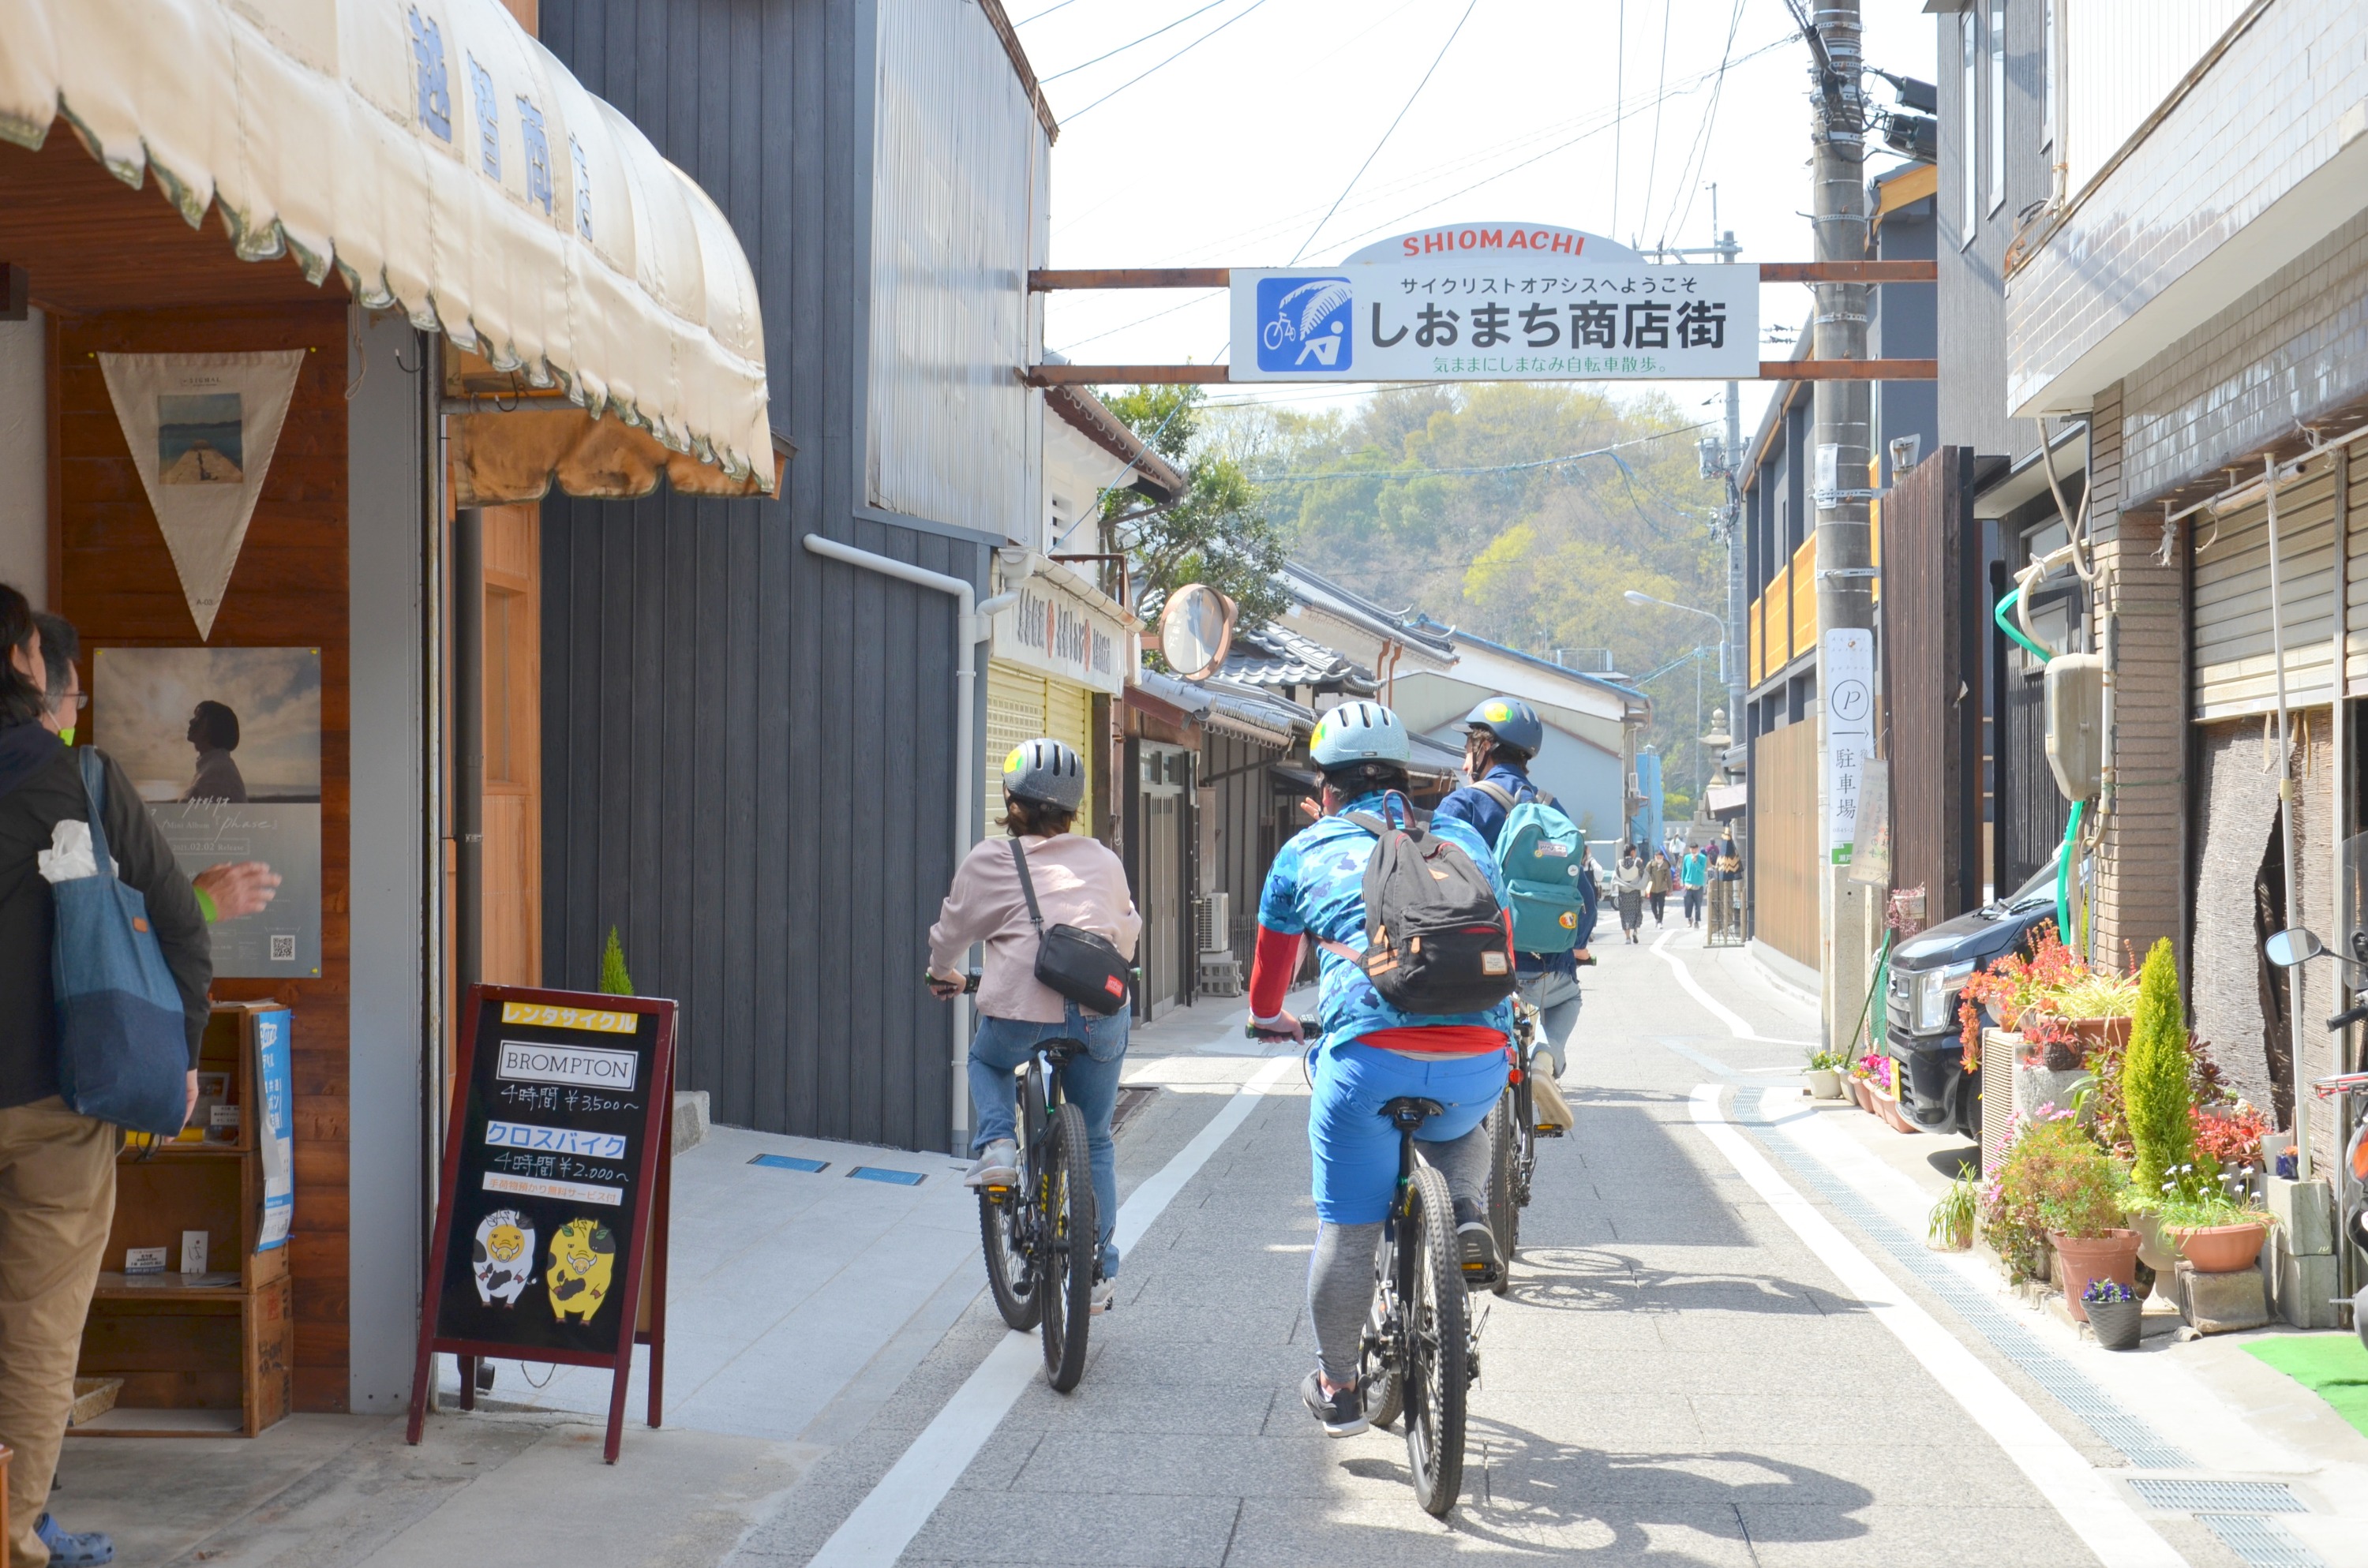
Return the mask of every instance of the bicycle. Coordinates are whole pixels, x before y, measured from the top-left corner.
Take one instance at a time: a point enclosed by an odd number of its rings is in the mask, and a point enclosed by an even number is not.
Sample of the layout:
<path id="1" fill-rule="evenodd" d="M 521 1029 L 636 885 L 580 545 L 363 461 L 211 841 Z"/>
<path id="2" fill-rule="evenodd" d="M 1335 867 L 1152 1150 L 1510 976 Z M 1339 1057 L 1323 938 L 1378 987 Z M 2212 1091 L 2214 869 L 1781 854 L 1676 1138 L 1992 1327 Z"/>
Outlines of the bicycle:
<path id="1" fill-rule="evenodd" d="M 992 1295 L 1006 1324 L 1016 1332 L 1041 1331 L 1048 1383 L 1063 1394 L 1077 1386 L 1087 1359 L 1092 1289 L 1099 1271 L 1099 1231 L 1084 1113 L 1065 1098 L 1062 1069 L 1087 1049 L 1083 1040 L 1057 1039 L 1043 1041 L 1014 1074 L 1019 1179 L 1014 1186 L 985 1186 L 978 1189 L 982 1244 Z M 975 992 L 979 977 L 973 972 L 963 989 Z"/>
<path id="2" fill-rule="evenodd" d="M 1511 1282 L 1511 1267 L 1519 1242 L 1520 1211 L 1530 1204 L 1536 1161 L 1536 1125 L 1531 1072 L 1537 1043 L 1538 1010 L 1517 998 L 1514 1041 L 1508 1049 L 1512 1060 L 1508 1085 L 1488 1121 L 1492 1150 L 1486 1220 L 1502 1263 L 1491 1290 L 1497 1295 L 1507 1295 Z"/>

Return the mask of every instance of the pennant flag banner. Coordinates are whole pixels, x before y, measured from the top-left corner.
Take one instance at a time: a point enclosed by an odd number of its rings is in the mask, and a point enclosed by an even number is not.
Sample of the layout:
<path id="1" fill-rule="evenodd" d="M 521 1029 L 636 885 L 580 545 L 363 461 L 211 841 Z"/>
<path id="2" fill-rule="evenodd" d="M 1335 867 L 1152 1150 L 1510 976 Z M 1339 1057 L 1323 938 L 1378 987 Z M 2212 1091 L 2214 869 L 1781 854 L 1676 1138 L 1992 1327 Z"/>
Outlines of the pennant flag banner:
<path id="1" fill-rule="evenodd" d="M 209 639 L 282 427 L 303 350 L 242 353 L 135 355 L 100 353 L 98 357 L 120 423 L 170 552 L 201 641 Z"/>

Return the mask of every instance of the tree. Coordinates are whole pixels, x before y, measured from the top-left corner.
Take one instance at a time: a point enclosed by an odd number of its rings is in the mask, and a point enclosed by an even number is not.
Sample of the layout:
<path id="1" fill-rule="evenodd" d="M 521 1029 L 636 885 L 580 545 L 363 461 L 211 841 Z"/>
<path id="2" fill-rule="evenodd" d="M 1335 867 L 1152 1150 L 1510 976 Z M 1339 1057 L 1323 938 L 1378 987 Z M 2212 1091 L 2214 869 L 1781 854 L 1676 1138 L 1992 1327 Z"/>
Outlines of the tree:
<path id="1" fill-rule="evenodd" d="M 598 988 L 599 994 L 616 995 L 632 995 L 635 994 L 627 970 L 617 929 L 612 924 L 601 959 Z"/>
<path id="2" fill-rule="evenodd" d="M 1287 611 L 1292 600 L 1278 574 L 1291 556 L 1290 532 L 1269 515 L 1237 453 L 1225 450 L 1204 424 L 1198 407 L 1204 394 L 1198 386 L 1142 386 L 1103 396 L 1107 407 L 1187 478 L 1187 492 L 1175 503 L 1147 507 L 1137 493 L 1119 490 L 1104 496 L 1101 522 L 1105 551 L 1123 550 L 1131 558 L 1135 576 L 1137 613 L 1155 619 L 1169 594 L 1187 584 L 1202 583 L 1236 602 L 1243 626 L 1254 628 Z"/>
<path id="3" fill-rule="evenodd" d="M 2130 1040 L 2123 1058 L 2121 1084 L 2124 1111 L 2135 1155 L 2131 1185 L 2142 1198 L 2154 1199 L 2172 1183 L 2186 1188 L 2194 1157 L 2190 1056 L 2172 947 L 2168 937 L 2158 939 L 2144 961 Z"/>

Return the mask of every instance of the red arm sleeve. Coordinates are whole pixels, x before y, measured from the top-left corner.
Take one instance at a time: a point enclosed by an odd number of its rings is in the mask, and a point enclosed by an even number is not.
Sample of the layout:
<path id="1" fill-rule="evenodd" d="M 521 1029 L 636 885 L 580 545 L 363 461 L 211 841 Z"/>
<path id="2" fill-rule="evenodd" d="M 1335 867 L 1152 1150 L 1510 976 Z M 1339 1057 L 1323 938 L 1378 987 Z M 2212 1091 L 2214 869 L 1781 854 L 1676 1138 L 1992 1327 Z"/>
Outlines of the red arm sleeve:
<path id="1" fill-rule="evenodd" d="M 1249 984 L 1249 1004 L 1253 1017 L 1271 1018 L 1280 1013 L 1295 975 L 1299 960 L 1301 938 L 1298 935 L 1276 933 L 1261 926 L 1258 929 L 1252 973 Z"/>

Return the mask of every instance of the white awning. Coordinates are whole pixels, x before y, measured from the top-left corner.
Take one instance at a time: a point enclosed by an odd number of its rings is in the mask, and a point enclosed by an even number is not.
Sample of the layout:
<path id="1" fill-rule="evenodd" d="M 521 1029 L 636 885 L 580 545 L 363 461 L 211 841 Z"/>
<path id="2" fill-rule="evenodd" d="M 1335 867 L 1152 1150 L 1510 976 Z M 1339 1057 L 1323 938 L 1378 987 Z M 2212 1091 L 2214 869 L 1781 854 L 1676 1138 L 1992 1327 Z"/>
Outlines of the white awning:
<path id="1" fill-rule="evenodd" d="M 136 187 L 151 172 L 193 228 L 218 204 L 239 256 L 256 261 L 290 252 L 316 285 L 334 265 L 364 307 L 397 309 L 536 389 L 556 389 L 594 415 L 612 415 L 747 490 L 771 490 L 776 474 L 757 296 L 750 266 L 721 210 L 619 111 L 591 95 L 495 0 L 0 0 L 0 137 L 37 149 L 62 116 L 112 173 Z"/>

